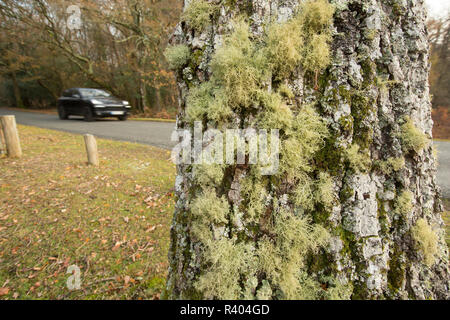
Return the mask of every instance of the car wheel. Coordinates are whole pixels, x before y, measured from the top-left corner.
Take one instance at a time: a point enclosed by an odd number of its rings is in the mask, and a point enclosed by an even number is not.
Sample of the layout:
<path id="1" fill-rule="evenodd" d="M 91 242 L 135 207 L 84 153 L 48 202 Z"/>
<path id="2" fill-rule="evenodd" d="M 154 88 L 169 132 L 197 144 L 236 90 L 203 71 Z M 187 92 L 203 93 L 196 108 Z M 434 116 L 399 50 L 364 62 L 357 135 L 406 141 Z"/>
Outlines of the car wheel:
<path id="1" fill-rule="evenodd" d="M 66 112 L 64 107 L 60 106 L 58 108 L 58 113 L 59 119 L 64 120 L 68 119 L 68 114 Z"/>
<path id="2" fill-rule="evenodd" d="M 90 107 L 86 107 L 84 113 L 84 121 L 91 122 L 94 120 L 94 119 L 91 108 Z"/>
<path id="3" fill-rule="evenodd" d="M 122 121 L 126 121 L 127 119 L 127 115 L 123 115 L 121 116 L 120 117 L 119 115 L 118 120 Z"/>

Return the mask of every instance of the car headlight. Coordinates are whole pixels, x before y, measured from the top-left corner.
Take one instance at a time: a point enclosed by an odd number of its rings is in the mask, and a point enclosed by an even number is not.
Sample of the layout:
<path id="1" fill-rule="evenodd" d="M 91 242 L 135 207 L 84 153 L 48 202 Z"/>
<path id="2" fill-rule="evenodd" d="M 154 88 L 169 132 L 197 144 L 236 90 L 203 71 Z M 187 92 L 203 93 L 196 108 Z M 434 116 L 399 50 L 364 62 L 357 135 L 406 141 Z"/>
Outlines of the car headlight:
<path id="1" fill-rule="evenodd" d="M 128 101 L 122 101 L 123 105 L 127 108 L 131 108 L 131 106 L 130 106 Z"/>
<path id="2" fill-rule="evenodd" d="M 103 102 L 95 99 L 92 99 L 90 100 L 92 104 L 96 105 L 100 105 L 104 103 Z"/>

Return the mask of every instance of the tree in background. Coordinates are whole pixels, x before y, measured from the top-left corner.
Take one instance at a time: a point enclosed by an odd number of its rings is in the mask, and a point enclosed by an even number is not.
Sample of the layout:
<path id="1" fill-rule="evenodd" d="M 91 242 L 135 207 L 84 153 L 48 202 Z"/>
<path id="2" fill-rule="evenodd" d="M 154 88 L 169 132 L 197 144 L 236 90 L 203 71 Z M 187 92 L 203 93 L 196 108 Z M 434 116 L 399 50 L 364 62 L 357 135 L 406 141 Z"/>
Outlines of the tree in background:
<path id="1" fill-rule="evenodd" d="M 22 91 L 22 96 L 27 92 L 26 88 L 37 83 L 53 99 L 60 94 L 62 89 L 73 86 L 92 86 L 105 88 L 115 94 L 131 101 L 138 112 L 143 112 L 145 107 L 151 107 L 157 111 L 168 103 L 174 104 L 175 96 L 173 75 L 167 70 L 162 52 L 166 45 L 167 35 L 179 14 L 180 4 L 178 0 L 160 1 L 127 1 L 123 0 L 107 1 L 81 1 L 76 4 L 81 11 L 69 11 L 72 1 L 53 0 L 19 1 L 1 0 L 0 5 L 0 14 L 2 18 L 0 30 L 8 55 L 2 55 L 2 74 L 12 81 L 16 90 L 22 83 L 22 88 L 13 92 Z M 82 19 L 80 25 L 70 19 L 74 17 Z M 20 80 L 15 82 L 14 77 L 19 72 Z M 29 68 L 32 62 L 34 68 Z"/>
<path id="2" fill-rule="evenodd" d="M 196 164 L 182 163 L 177 166 L 176 191 L 177 199 L 171 232 L 167 298 L 183 299 L 449 299 L 448 251 L 441 217 L 442 207 L 435 178 L 436 168 L 431 139 L 431 106 L 428 82 L 429 56 L 423 1 L 358 0 L 250 1 L 186 0 L 181 21 L 176 28 L 166 55 L 176 74 L 181 97 L 177 124 L 179 129 L 194 131 L 194 121 L 200 121 L 204 129 L 280 129 L 280 169 L 272 176 L 261 175 L 262 165 L 250 165 L 248 149 L 245 164 Z M 206 146 L 214 140 L 205 139 L 202 146 Z"/>
<path id="3" fill-rule="evenodd" d="M 432 19 L 428 21 L 427 25 L 429 32 L 429 36 L 431 48 L 430 60 L 431 64 L 430 77 L 429 75 L 430 85 L 430 90 L 432 97 L 432 102 L 433 106 L 432 115 L 434 123 L 433 130 L 433 138 L 450 139 L 450 94 L 449 90 L 450 86 L 450 57 L 449 53 L 450 47 L 450 16 L 439 19 Z"/>
<path id="4" fill-rule="evenodd" d="M 450 108 L 450 57 L 449 53 L 450 47 L 450 15 L 442 19 L 433 19 L 428 22 L 428 28 L 430 36 L 431 52 L 430 60 L 432 65 L 430 73 L 430 84 L 432 97 L 433 107 L 441 107 Z"/>

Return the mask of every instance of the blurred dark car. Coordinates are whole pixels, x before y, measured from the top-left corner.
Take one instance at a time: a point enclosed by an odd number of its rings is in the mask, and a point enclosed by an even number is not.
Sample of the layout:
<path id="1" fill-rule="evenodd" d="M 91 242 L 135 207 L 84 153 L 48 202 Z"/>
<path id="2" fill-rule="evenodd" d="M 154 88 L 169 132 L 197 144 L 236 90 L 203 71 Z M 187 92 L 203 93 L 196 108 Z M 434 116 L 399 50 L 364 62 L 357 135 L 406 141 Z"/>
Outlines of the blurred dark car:
<path id="1" fill-rule="evenodd" d="M 58 114 L 60 119 L 68 119 L 69 116 L 74 115 L 83 116 L 85 121 L 92 121 L 96 118 L 111 117 L 117 117 L 120 121 L 125 121 L 129 114 L 131 107 L 127 101 L 124 101 L 113 96 L 109 92 L 100 89 L 86 88 L 72 88 L 63 92 L 63 96 L 59 98 L 57 103 L 58 109 Z"/>

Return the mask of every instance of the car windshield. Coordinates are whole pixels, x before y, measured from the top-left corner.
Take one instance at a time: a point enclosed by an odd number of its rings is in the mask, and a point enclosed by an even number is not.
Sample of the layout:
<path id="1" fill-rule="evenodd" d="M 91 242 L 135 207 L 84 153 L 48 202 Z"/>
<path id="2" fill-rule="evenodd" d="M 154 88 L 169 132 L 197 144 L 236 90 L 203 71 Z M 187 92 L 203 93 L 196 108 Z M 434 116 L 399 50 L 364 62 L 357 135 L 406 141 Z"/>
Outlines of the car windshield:
<path id="1" fill-rule="evenodd" d="M 106 91 L 98 89 L 79 89 L 79 91 L 83 97 L 109 97 L 112 95 Z"/>

